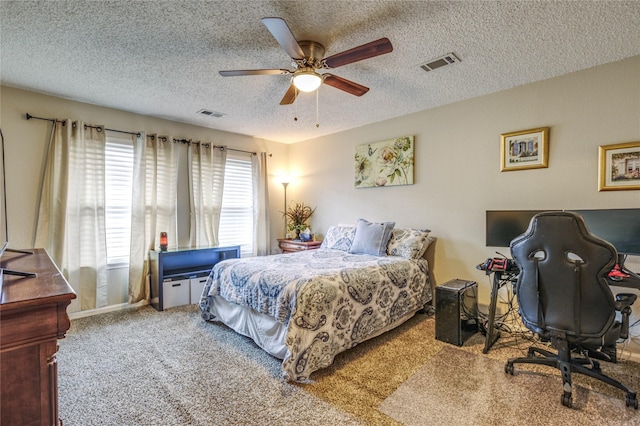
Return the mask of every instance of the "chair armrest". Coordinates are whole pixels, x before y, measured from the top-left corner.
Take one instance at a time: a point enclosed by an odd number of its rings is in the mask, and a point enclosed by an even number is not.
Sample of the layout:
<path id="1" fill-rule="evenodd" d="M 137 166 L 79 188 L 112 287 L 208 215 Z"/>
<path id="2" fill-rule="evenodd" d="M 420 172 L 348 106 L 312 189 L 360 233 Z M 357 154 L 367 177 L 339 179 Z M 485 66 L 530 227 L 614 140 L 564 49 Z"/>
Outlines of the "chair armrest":
<path id="1" fill-rule="evenodd" d="M 618 311 L 621 311 L 626 308 L 631 306 L 635 302 L 637 298 L 637 294 L 627 293 L 621 293 L 616 295 L 615 309 Z"/>
<path id="2" fill-rule="evenodd" d="M 620 339 L 627 339 L 629 330 L 629 319 L 631 312 L 631 306 L 637 298 L 637 294 L 625 293 L 621 293 L 616 295 L 615 309 L 621 312 L 622 316 L 622 320 L 620 332 Z"/>

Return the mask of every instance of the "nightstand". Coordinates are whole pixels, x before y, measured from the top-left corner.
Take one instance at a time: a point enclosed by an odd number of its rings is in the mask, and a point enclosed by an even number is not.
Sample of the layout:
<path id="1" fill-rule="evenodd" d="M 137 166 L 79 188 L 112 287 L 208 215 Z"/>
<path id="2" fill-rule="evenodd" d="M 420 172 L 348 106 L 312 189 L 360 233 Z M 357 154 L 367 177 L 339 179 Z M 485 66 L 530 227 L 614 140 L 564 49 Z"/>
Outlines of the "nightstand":
<path id="1" fill-rule="evenodd" d="M 307 242 L 299 241 L 288 239 L 278 239 L 279 245 L 280 250 L 284 253 L 290 253 L 308 250 L 314 250 L 319 248 L 322 242 L 323 241 L 311 241 Z"/>

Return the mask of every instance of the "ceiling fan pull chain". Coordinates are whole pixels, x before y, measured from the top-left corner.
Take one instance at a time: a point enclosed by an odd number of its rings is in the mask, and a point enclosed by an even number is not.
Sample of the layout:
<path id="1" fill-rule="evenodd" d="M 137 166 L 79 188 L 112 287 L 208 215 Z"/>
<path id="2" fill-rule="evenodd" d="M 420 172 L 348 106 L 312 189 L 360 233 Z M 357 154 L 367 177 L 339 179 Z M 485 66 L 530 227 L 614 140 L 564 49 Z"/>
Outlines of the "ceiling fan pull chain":
<path id="1" fill-rule="evenodd" d="M 294 121 L 297 122 L 298 120 L 297 107 L 297 103 L 294 102 Z M 298 91 L 298 89 L 294 86 L 295 95 L 294 99 L 297 99 Z"/>
<path id="2" fill-rule="evenodd" d="M 319 86 L 316 90 L 316 128 L 319 128 L 319 94 L 320 88 Z"/>

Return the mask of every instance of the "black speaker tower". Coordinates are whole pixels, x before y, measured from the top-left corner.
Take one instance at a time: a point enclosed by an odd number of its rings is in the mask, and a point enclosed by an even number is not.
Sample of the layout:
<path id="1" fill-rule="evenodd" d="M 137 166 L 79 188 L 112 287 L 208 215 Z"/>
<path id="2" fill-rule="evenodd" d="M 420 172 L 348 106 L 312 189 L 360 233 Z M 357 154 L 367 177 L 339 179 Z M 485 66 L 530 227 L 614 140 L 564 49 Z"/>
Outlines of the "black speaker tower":
<path id="1" fill-rule="evenodd" d="M 478 331 L 477 300 L 477 282 L 455 279 L 436 287 L 436 318 L 436 339 L 445 342 L 460 346 L 472 335 Z"/>

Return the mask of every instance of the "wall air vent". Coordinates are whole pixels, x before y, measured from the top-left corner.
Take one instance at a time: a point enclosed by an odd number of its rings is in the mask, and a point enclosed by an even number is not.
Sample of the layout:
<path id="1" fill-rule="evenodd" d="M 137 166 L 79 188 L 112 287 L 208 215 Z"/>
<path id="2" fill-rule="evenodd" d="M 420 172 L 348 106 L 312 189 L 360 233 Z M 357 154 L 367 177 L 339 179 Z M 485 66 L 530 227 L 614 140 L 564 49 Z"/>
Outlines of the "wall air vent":
<path id="1" fill-rule="evenodd" d="M 457 62 L 461 61 L 456 55 L 452 53 L 447 54 L 440 57 L 432 60 L 420 66 L 424 71 L 429 72 L 445 66 L 447 66 Z"/>
<path id="2" fill-rule="evenodd" d="M 209 110 L 202 109 L 198 111 L 197 114 L 205 116 L 214 117 L 219 118 L 224 116 L 226 114 L 218 112 Z"/>

